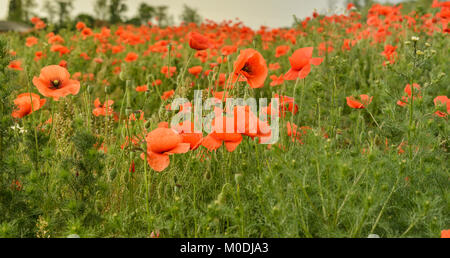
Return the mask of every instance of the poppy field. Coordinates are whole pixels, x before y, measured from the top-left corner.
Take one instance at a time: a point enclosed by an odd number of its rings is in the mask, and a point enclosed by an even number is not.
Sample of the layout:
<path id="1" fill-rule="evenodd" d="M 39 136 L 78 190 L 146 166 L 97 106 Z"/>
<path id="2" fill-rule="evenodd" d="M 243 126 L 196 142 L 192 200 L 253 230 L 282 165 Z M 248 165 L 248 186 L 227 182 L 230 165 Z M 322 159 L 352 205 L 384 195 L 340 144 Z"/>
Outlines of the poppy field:
<path id="1" fill-rule="evenodd" d="M 364 13 L 349 5 L 345 13 L 337 15 L 315 13 L 287 28 L 262 27 L 254 30 L 237 21 L 192 23 L 168 27 L 119 25 L 91 28 L 81 21 L 59 30 L 37 17 L 32 17 L 33 30 L 27 33 L 1 33 L 0 39 L 0 237 L 65 237 L 74 234 L 84 237 L 270 237 L 314 238 L 319 237 L 367 237 L 373 233 L 381 237 L 444 237 L 450 235 L 449 172 L 450 41 L 449 36 L 450 2 L 434 1 L 430 5 L 418 7 L 374 4 Z M 225 105 L 228 99 L 256 99 L 257 111 L 250 107 L 250 101 L 231 107 Z M 174 123 L 174 118 L 185 118 Z"/>

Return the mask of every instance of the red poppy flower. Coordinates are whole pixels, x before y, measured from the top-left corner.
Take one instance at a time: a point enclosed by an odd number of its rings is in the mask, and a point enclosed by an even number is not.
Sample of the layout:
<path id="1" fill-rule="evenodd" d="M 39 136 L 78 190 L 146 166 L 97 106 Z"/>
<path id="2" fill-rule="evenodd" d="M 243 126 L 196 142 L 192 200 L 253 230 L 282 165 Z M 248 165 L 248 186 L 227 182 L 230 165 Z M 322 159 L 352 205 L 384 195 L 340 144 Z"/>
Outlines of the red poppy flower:
<path id="1" fill-rule="evenodd" d="M 292 127 L 290 122 L 287 122 L 286 126 L 287 130 L 287 134 L 290 138 L 291 137 L 292 142 L 298 141 L 299 143 L 303 144 L 302 140 L 301 139 L 301 135 L 306 135 L 308 130 L 311 130 L 311 128 L 307 126 L 303 126 L 299 128 L 298 127 L 296 124 L 292 123 Z"/>
<path id="2" fill-rule="evenodd" d="M 157 86 L 162 84 L 162 80 L 158 79 L 156 79 L 152 84 L 152 86 Z"/>
<path id="3" fill-rule="evenodd" d="M 410 84 L 407 84 L 404 90 L 404 91 L 408 96 L 409 97 L 413 96 L 412 95 L 412 89 Z M 421 87 L 419 87 L 421 86 L 415 83 L 413 83 L 413 86 L 415 90 L 415 94 L 413 94 L 419 96 Z"/>
<path id="4" fill-rule="evenodd" d="M 271 87 L 283 84 L 284 80 L 284 76 L 283 74 L 279 76 L 273 75 L 271 75 L 270 78 L 272 81 L 270 84 Z"/>
<path id="5" fill-rule="evenodd" d="M 33 77 L 33 83 L 37 88 L 42 95 L 47 97 L 51 97 L 55 100 L 59 100 L 60 97 L 64 97 L 70 94 L 74 95 L 78 94 L 80 89 L 80 85 L 79 81 L 70 79 L 70 75 L 68 71 L 64 68 L 58 65 L 52 65 L 42 68 L 39 77 Z"/>
<path id="6" fill-rule="evenodd" d="M 38 38 L 31 36 L 32 37 L 28 37 L 26 40 L 26 44 L 24 44 L 28 47 L 30 47 L 38 43 Z"/>
<path id="7" fill-rule="evenodd" d="M 32 24 L 35 24 L 41 21 L 43 21 L 38 17 L 35 16 L 30 19 L 30 20 Z"/>
<path id="8" fill-rule="evenodd" d="M 196 77 L 198 77 L 198 76 L 202 71 L 203 67 L 202 69 L 202 66 L 195 66 L 190 68 L 189 67 L 188 72 Z"/>
<path id="9" fill-rule="evenodd" d="M 21 93 L 14 101 L 14 103 L 17 107 L 17 109 L 12 112 L 12 117 L 17 118 L 21 118 L 33 112 L 38 110 L 45 104 L 46 100 L 47 99 L 40 99 L 40 96 L 36 94 L 32 93 Z"/>
<path id="10" fill-rule="evenodd" d="M 78 23 L 77 21 L 76 28 L 77 30 L 81 30 L 85 28 L 86 27 L 85 23 L 84 23 L 80 21 Z"/>
<path id="11" fill-rule="evenodd" d="M 176 67 L 175 66 L 171 66 L 169 70 L 168 66 L 163 66 L 161 69 L 161 73 L 162 73 L 168 78 L 172 77 L 176 71 Z"/>
<path id="12" fill-rule="evenodd" d="M 160 172 L 167 168 L 170 163 L 169 155 L 179 153 L 185 153 L 189 151 L 190 147 L 190 143 L 183 143 L 183 137 L 176 133 L 173 129 L 165 128 L 158 128 L 148 133 L 145 139 L 147 143 L 147 161 L 150 167 L 156 171 Z M 140 157 L 145 160 L 145 155 L 143 152 Z"/>
<path id="13" fill-rule="evenodd" d="M 48 40 L 49 45 L 50 44 L 59 43 L 64 43 L 64 39 L 59 35 L 55 35 L 51 36 Z"/>
<path id="14" fill-rule="evenodd" d="M 37 62 L 38 61 L 42 58 L 46 56 L 42 51 L 36 51 L 35 54 L 34 60 Z"/>
<path id="15" fill-rule="evenodd" d="M 137 92 L 144 92 L 148 90 L 148 86 L 147 85 L 143 85 L 141 86 L 137 86 L 136 89 Z"/>
<path id="16" fill-rule="evenodd" d="M 195 32 L 191 32 L 189 36 L 189 45 L 192 49 L 199 50 L 205 50 L 209 48 L 211 44 L 210 45 L 209 39 L 205 36 L 199 33 Z"/>
<path id="17" fill-rule="evenodd" d="M 86 27 L 86 28 L 83 29 L 81 33 L 83 38 L 84 41 L 87 37 L 94 35 L 92 34 L 94 34 L 92 30 L 91 29 Z"/>
<path id="18" fill-rule="evenodd" d="M 62 59 L 58 65 L 62 67 L 67 69 L 67 61 L 63 60 Z"/>
<path id="19" fill-rule="evenodd" d="M 274 64 L 269 64 L 269 70 L 270 70 L 274 71 L 279 69 L 281 66 L 280 67 L 279 63 L 272 63 Z"/>
<path id="20" fill-rule="evenodd" d="M 91 112 L 96 116 L 108 116 L 112 115 L 114 111 L 113 110 L 111 107 L 113 105 L 114 101 L 112 100 L 105 101 L 104 105 L 100 102 L 99 98 L 96 98 L 94 102 L 95 109 Z"/>
<path id="21" fill-rule="evenodd" d="M 173 96 L 175 92 L 174 90 L 170 90 L 165 92 L 164 92 L 162 96 L 161 97 L 162 100 L 166 100 Z"/>
<path id="22" fill-rule="evenodd" d="M 361 95 L 360 96 L 360 101 L 354 100 L 356 99 L 352 96 L 346 98 L 348 106 L 355 109 L 363 109 L 367 107 L 372 101 L 373 97 L 369 97 L 368 95 L 363 94 Z"/>
<path id="23" fill-rule="evenodd" d="M 234 63 L 234 70 L 232 78 L 233 85 L 239 78 L 244 78 L 252 88 L 260 88 L 264 86 L 264 82 L 267 76 L 268 72 L 266 61 L 260 53 L 253 49 L 246 49 L 241 51 L 237 59 Z"/>
<path id="24" fill-rule="evenodd" d="M 439 110 L 435 112 L 435 114 L 441 117 L 447 117 L 448 114 L 450 114 L 450 99 L 446 96 L 439 96 L 434 99 L 434 103 L 436 107 L 443 106 L 446 110 L 447 113 L 444 112 Z"/>
<path id="25" fill-rule="evenodd" d="M 87 53 L 83 52 L 81 54 L 80 52 L 80 57 L 81 57 L 85 60 L 90 60 L 90 58 Z"/>
<path id="26" fill-rule="evenodd" d="M 60 56 L 62 56 L 62 55 L 70 53 L 70 51 L 67 47 L 57 44 L 53 45 L 52 46 L 50 49 L 51 52 L 59 52 Z"/>
<path id="27" fill-rule="evenodd" d="M 332 45 L 332 42 L 323 42 L 319 44 L 318 48 L 319 52 L 319 56 L 323 56 L 327 53 L 329 53 L 333 51 L 334 49 Z"/>
<path id="28" fill-rule="evenodd" d="M 132 62 L 136 60 L 137 60 L 138 56 L 139 55 L 133 52 L 129 52 L 131 53 L 128 53 L 124 60 L 124 61 L 128 62 Z"/>
<path id="29" fill-rule="evenodd" d="M 226 148 L 229 152 L 233 152 L 242 141 L 243 137 L 240 133 L 230 132 L 226 132 L 227 128 L 227 123 L 234 123 L 234 119 L 231 117 L 225 117 L 217 117 L 212 121 L 213 130 L 208 136 L 203 139 L 202 145 L 210 151 L 217 150 L 224 143 Z"/>
<path id="30" fill-rule="evenodd" d="M 17 60 L 14 60 L 10 62 L 8 66 L 8 68 L 15 70 L 17 70 L 21 71 L 24 69 L 21 66 L 21 61 Z"/>
<path id="31" fill-rule="evenodd" d="M 278 46 L 275 50 L 276 54 L 275 55 L 276 58 L 280 57 L 286 54 L 290 49 L 291 48 L 287 45 L 280 45 L 282 46 Z"/>
<path id="32" fill-rule="evenodd" d="M 305 48 L 297 49 L 289 59 L 291 65 L 291 69 L 286 73 L 284 79 L 287 80 L 296 80 L 297 78 L 302 79 L 306 78 L 309 73 L 310 73 L 311 69 L 311 65 L 319 65 L 323 62 L 323 58 L 312 58 L 313 51 L 314 47 L 309 47 Z"/>
<path id="33" fill-rule="evenodd" d="M 420 95 L 420 90 L 421 88 L 419 84 L 413 83 L 414 91 L 414 96 L 411 95 L 413 95 L 412 93 L 412 89 L 410 84 L 407 84 L 404 89 L 404 92 L 408 95 L 406 96 L 402 96 L 402 99 L 397 101 L 397 105 L 404 107 L 406 106 L 409 101 L 409 100 L 411 97 L 414 99 L 418 98 L 422 98 Z"/>
<path id="34" fill-rule="evenodd" d="M 397 56 L 396 49 L 397 49 L 396 45 L 395 47 L 391 45 L 386 45 L 383 52 L 381 53 L 387 60 L 388 61 L 392 64 L 394 64 Z M 383 65 L 386 65 L 386 62 L 384 62 Z"/>
<path id="35" fill-rule="evenodd" d="M 35 22 L 35 27 L 33 27 L 37 30 L 44 29 L 46 26 L 46 24 L 42 21 L 41 20 L 39 21 L 36 23 Z"/>

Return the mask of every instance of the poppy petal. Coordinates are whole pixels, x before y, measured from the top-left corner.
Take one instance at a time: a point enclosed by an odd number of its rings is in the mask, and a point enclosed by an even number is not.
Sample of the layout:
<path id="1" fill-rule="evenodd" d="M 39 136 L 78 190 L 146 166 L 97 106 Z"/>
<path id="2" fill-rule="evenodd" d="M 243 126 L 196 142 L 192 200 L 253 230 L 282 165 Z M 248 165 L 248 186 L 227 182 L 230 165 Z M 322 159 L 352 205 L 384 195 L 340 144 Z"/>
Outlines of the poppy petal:
<path id="1" fill-rule="evenodd" d="M 310 64 L 318 66 L 319 65 L 323 62 L 323 58 L 313 58 L 310 60 Z"/>
<path id="2" fill-rule="evenodd" d="M 171 150 L 165 153 L 170 154 L 180 154 L 188 152 L 190 149 L 190 144 L 188 143 L 179 143 L 176 147 Z"/>
<path id="3" fill-rule="evenodd" d="M 296 80 L 299 76 L 299 71 L 296 71 L 292 69 L 291 69 L 284 75 L 284 79 L 287 80 Z"/>
<path id="4" fill-rule="evenodd" d="M 303 79 L 307 77 L 311 70 L 311 65 L 309 64 L 307 65 L 300 71 L 299 76 L 300 79 Z"/>
<path id="5" fill-rule="evenodd" d="M 226 148 L 229 152 L 233 152 L 238 146 L 241 143 L 242 139 L 240 141 L 236 142 L 225 142 L 225 146 Z"/>
<path id="6" fill-rule="evenodd" d="M 210 151 L 218 149 L 222 144 L 222 141 L 217 139 L 213 136 L 211 134 L 204 138 L 204 140 L 202 142 L 202 146 L 203 146 L 209 150 Z"/>

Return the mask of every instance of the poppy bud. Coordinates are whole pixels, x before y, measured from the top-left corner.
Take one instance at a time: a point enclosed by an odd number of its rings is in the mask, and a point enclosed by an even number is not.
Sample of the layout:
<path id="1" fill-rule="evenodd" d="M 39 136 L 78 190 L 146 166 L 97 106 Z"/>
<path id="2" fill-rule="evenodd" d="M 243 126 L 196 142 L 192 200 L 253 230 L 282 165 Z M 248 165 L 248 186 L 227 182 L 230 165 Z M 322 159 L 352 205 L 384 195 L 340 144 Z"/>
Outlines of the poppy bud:
<path id="1" fill-rule="evenodd" d="M 199 50 L 205 50 L 209 48 L 210 46 L 210 44 L 208 38 L 203 35 L 196 32 L 193 32 L 190 34 L 189 45 L 192 49 Z"/>
<path id="2" fill-rule="evenodd" d="M 134 173 L 135 171 L 135 165 L 134 161 L 132 161 L 129 168 L 129 172 Z"/>

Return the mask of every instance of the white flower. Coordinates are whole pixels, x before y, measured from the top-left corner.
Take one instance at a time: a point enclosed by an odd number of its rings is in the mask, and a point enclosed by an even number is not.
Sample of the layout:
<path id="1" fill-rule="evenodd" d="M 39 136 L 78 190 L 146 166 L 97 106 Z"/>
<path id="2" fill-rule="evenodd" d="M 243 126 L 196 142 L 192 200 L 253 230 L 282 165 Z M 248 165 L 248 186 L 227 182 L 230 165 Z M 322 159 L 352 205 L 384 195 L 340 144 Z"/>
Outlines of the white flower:
<path id="1" fill-rule="evenodd" d="M 12 126 L 10 128 L 14 131 L 18 130 L 20 134 L 21 133 L 22 134 L 27 132 L 24 127 L 22 127 L 24 128 L 20 127 L 17 123 Z"/>

